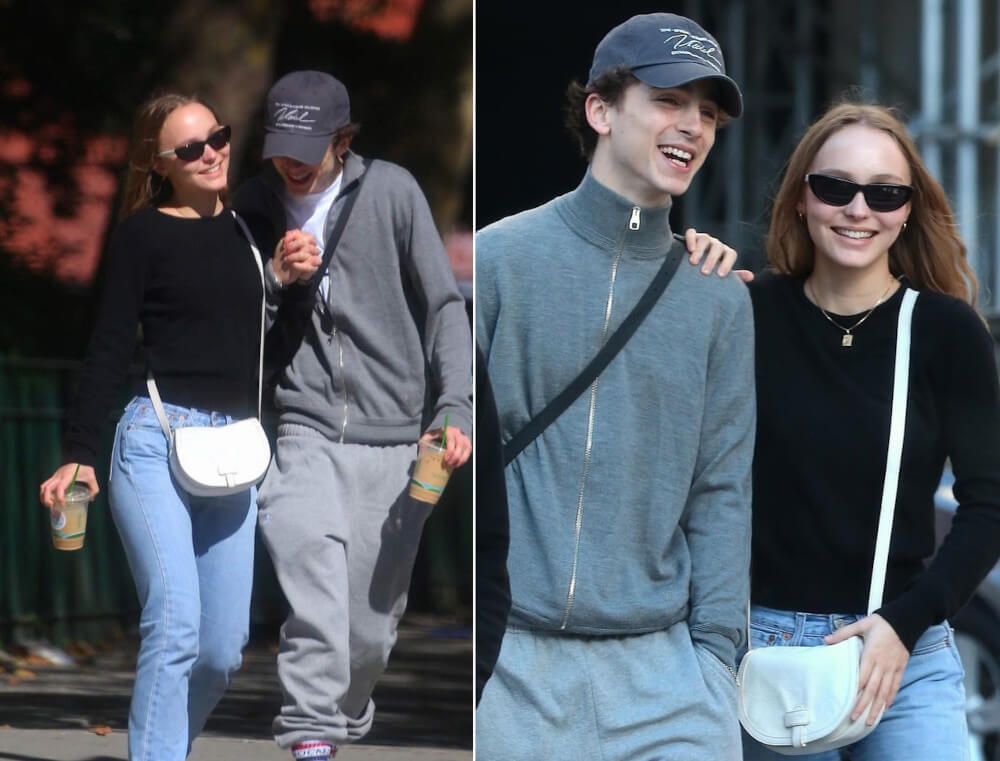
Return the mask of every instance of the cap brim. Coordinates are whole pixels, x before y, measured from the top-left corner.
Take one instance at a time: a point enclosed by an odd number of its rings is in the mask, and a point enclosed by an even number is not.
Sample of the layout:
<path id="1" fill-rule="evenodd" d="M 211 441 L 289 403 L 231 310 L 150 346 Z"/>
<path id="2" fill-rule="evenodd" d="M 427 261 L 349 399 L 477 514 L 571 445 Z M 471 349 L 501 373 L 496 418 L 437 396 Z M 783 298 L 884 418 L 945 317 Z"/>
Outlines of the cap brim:
<path id="1" fill-rule="evenodd" d="M 321 163 L 328 147 L 331 143 L 333 135 L 310 135 L 292 134 L 284 132 L 268 132 L 265 136 L 262 155 L 263 160 L 279 156 L 289 157 L 303 163 L 312 165 Z"/>
<path id="2" fill-rule="evenodd" d="M 697 64 L 682 64 L 675 61 L 664 64 L 657 64 L 632 69 L 633 76 L 652 87 L 665 88 L 679 87 L 699 80 L 711 80 L 716 83 L 719 96 L 719 107 L 732 118 L 740 117 L 743 109 L 741 92 L 735 82 L 724 74 L 706 73 L 712 71 L 708 67 Z"/>

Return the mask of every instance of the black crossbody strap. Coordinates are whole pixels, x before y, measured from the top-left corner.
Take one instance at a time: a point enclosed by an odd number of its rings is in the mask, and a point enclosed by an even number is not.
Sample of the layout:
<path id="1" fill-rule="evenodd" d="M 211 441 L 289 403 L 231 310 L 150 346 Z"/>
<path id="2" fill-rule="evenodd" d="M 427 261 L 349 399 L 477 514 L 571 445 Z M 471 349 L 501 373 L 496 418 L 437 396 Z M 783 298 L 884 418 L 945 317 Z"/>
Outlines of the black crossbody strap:
<path id="1" fill-rule="evenodd" d="M 362 183 L 373 159 L 367 158 L 362 161 L 365 171 L 359 175 L 352 193 L 346 197 L 344 204 L 326 243 L 321 265 L 313 277 L 311 284 L 311 291 L 313 296 L 318 289 L 324 274 L 328 269 L 331 260 L 348 221 L 354 205 L 360 193 Z"/>
<path id="2" fill-rule="evenodd" d="M 659 270 L 635 306 L 594 357 L 573 381 L 566 386 L 540 413 L 533 418 L 504 445 L 504 465 L 508 465 L 547 427 L 565 411 L 595 380 L 628 341 L 663 293 L 676 271 L 686 249 L 680 242 L 684 239 L 675 234 L 675 243 L 669 250 Z"/>
<path id="3" fill-rule="evenodd" d="M 324 274 L 328 269 L 349 219 L 352 209 L 360 194 L 363 181 L 370 168 L 372 159 L 363 159 L 364 170 L 349 188 L 345 188 L 346 195 L 340 213 L 326 242 L 321 265 L 304 287 L 304 291 L 284 299 L 280 305 L 275 320 L 266 337 L 265 355 L 267 363 L 266 376 L 268 385 L 273 385 L 276 378 L 292 360 L 302 343 L 312 314 L 317 305 L 317 294 Z M 324 300 L 321 316 L 326 314 L 326 301 Z"/>

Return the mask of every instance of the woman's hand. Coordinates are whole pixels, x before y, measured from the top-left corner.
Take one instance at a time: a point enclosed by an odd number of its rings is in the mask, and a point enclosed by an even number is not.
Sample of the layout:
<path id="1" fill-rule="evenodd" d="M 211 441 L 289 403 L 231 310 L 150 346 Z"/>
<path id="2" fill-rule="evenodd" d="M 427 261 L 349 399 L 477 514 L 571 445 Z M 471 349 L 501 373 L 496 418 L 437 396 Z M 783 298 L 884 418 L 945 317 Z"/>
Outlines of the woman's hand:
<path id="1" fill-rule="evenodd" d="M 65 492 L 72 480 L 78 466 L 78 463 L 67 463 L 58 468 L 52 476 L 41 484 L 39 495 L 41 504 L 50 509 L 65 505 Z M 97 483 L 94 467 L 86 465 L 79 465 L 76 481 L 85 485 L 90 489 L 92 502 L 100 490 Z"/>
<path id="2" fill-rule="evenodd" d="M 462 466 L 469 459 L 472 449 L 472 445 L 469 437 L 456 427 L 450 425 L 447 430 L 447 439 L 443 461 L 446 466 L 453 468 Z M 442 429 L 438 428 L 427 432 L 422 436 L 421 440 L 437 442 L 441 440 Z"/>
<path id="3" fill-rule="evenodd" d="M 908 659 L 909 653 L 890 624 L 878 614 L 872 614 L 864 619 L 840 629 L 824 638 L 827 644 L 835 644 L 855 635 L 860 635 L 864 641 L 860 667 L 859 685 L 860 693 L 851 717 L 852 722 L 868 710 L 867 725 L 873 725 L 882 709 L 888 709 L 896 697 Z"/>
<path id="4" fill-rule="evenodd" d="M 299 230 L 291 230 L 286 232 L 277 245 L 273 256 L 272 265 L 276 279 L 284 286 L 309 280 L 323 262 L 313 235 Z"/>
<path id="5" fill-rule="evenodd" d="M 709 275 L 714 269 L 719 277 L 724 277 L 729 274 L 739 255 L 736 251 L 719 240 L 705 233 L 699 233 L 692 228 L 688 228 L 685 233 L 685 242 L 689 255 L 689 263 L 695 266 L 702 262 L 701 270 L 702 274 Z M 735 274 L 745 282 L 750 282 L 754 277 L 753 273 L 747 270 L 735 270 Z"/>

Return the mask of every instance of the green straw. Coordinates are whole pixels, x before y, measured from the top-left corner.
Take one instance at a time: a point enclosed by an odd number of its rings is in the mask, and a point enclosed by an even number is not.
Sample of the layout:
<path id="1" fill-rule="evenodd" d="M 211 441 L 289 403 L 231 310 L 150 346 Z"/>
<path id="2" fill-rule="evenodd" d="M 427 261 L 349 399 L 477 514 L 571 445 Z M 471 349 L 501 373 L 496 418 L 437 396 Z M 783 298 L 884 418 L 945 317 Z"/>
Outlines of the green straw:
<path id="1" fill-rule="evenodd" d="M 441 441 L 441 446 L 444 448 L 447 444 L 447 432 L 449 416 L 449 413 L 446 413 L 443 425 Z"/>
<path id="2" fill-rule="evenodd" d="M 66 489 L 66 492 L 68 492 L 72 489 L 76 482 L 81 465 L 77 464 L 74 475 Z"/>

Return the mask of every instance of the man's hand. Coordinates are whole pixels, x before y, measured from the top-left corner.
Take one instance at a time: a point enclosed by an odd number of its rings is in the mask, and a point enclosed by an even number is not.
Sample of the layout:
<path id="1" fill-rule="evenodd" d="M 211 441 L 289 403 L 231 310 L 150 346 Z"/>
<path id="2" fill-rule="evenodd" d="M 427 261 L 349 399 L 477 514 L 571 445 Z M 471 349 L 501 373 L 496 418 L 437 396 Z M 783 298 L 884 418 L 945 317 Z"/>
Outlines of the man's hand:
<path id="1" fill-rule="evenodd" d="M 40 501 L 44 506 L 51 509 L 65 505 L 65 492 L 72 480 L 78 464 L 74 463 L 67 463 L 58 468 L 52 476 L 41 484 L 39 493 Z M 94 467 L 86 465 L 79 465 L 79 472 L 76 479 L 78 483 L 85 484 L 90 490 L 92 502 L 100 490 L 96 479 Z"/>
<path id="2" fill-rule="evenodd" d="M 688 228 L 685 233 L 685 242 L 689 255 L 689 263 L 695 266 L 702 262 L 701 270 L 702 274 L 709 275 L 714 269 L 719 277 L 724 277 L 732 271 L 744 282 L 751 282 L 754 278 L 753 273 L 747 270 L 731 270 L 738 256 L 737 252 L 717 239 L 704 233 L 699 233 L 692 228 Z"/>
<path id="3" fill-rule="evenodd" d="M 443 463 L 448 467 L 454 468 L 462 465 L 469 459 L 472 449 L 472 445 L 469 437 L 456 427 L 450 425 L 447 430 L 447 439 Z M 442 429 L 438 428 L 429 431 L 422 436 L 420 440 L 429 440 L 440 441 Z"/>
<path id="4" fill-rule="evenodd" d="M 286 232 L 275 248 L 272 265 L 276 279 L 284 286 L 309 280 L 319 267 L 322 261 L 314 236 L 299 230 L 291 230 Z"/>
<path id="5" fill-rule="evenodd" d="M 827 644 L 835 644 L 859 634 L 864 640 L 860 669 L 859 684 L 860 694 L 851 715 L 852 722 L 868 710 L 867 725 L 873 725 L 881 710 L 889 708 L 896 697 L 909 656 L 907 650 L 890 624 L 878 614 L 872 614 L 864 619 L 840 629 L 824 638 Z"/>

